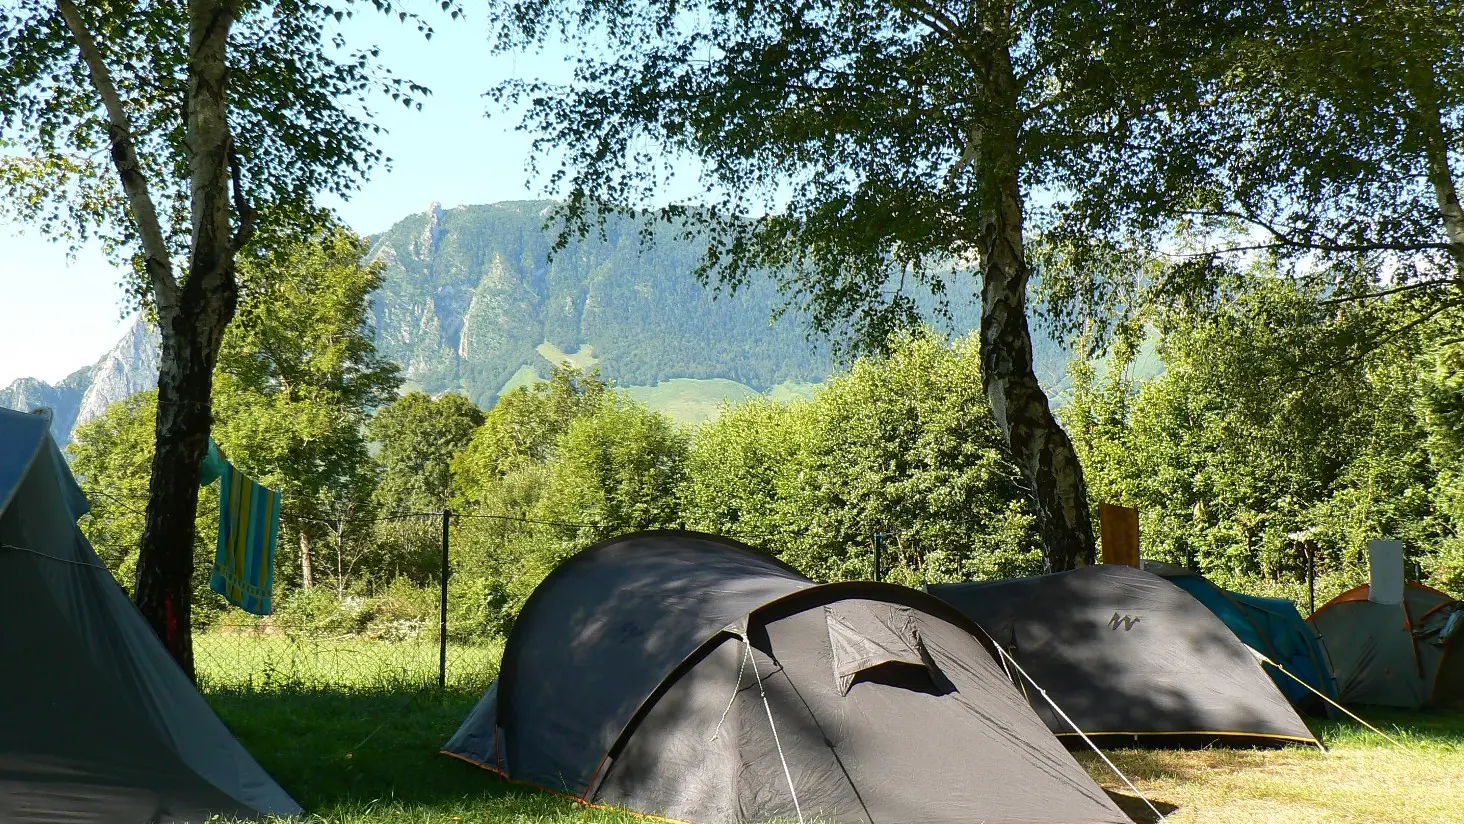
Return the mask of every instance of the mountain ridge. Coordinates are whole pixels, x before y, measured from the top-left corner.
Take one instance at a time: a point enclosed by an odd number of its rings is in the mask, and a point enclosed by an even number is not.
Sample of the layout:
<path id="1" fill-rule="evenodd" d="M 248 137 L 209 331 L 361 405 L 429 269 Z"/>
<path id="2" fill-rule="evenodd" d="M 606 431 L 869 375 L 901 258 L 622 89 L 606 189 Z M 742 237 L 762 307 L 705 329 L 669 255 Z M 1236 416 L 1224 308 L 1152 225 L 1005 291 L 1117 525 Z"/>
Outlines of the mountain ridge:
<path id="1" fill-rule="evenodd" d="M 798 398 L 837 368 L 827 343 L 808 340 L 799 310 L 779 311 L 787 302 L 770 278 L 756 279 L 729 295 L 705 287 L 693 274 L 705 249 L 682 239 L 670 228 L 654 230 L 650 244 L 641 239 L 642 224 L 612 218 L 601 234 L 573 241 L 551 256 L 555 236 L 544 228 L 554 202 L 529 200 L 444 208 L 435 202 L 425 211 L 405 216 L 387 230 L 367 238 L 367 261 L 383 266 L 385 283 L 373 297 L 372 320 L 379 352 L 402 366 L 407 386 L 434 394 L 457 390 L 486 408 L 505 390 L 545 375 L 558 360 L 596 366 L 608 380 L 687 423 L 711 417 L 722 400 L 738 400 L 759 392 Z M 140 318 L 105 356 L 54 385 L 25 377 L 0 390 L 0 405 L 23 409 L 50 406 L 57 440 L 67 443 L 75 427 L 101 415 L 110 404 L 156 385 L 158 334 Z M 1054 396 L 1066 385 L 1067 352 L 1039 335 L 1035 343 L 1039 378 Z M 944 331 L 960 335 L 975 325 L 979 316 L 974 294 L 955 298 Z"/>

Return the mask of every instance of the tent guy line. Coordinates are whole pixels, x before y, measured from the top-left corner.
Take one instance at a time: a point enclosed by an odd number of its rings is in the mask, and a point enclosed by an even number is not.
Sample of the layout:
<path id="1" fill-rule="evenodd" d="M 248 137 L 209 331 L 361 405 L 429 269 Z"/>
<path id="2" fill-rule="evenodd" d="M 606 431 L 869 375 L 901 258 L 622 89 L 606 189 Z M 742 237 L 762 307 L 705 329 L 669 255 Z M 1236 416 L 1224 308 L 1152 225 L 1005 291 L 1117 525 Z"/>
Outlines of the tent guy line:
<path id="1" fill-rule="evenodd" d="M 101 570 L 110 576 L 110 571 L 103 565 L 64 558 L 30 548 L 0 542 L 0 549 L 12 550 L 27 553 L 56 562 Z"/>
<path id="2" fill-rule="evenodd" d="M 755 658 L 751 655 L 752 645 L 747 633 L 744 631 L 739 634 L 745 649 L 745 658 L 752 658 L 752 666 L 759 689 L 761 699 L 767 715 L 774 743 L 790 792 L 799 824 L 804 824 L 804 818 L 789 765 L 778 735 L 773 714 Z"/>
<path id="3" fill-rule="evenodd" d="M 1010 663 L 1025 680 L 1029 682 L 1052 708 L 1082 739 L 1137 797 L 1141 799 L 1157 817 L 1158 822 L 1168 820 L 1157 808 L 1075 723 L 1057 703 L 1002 647 L 993 641 L 993 646 L 1005 662 Z"/>
<path id="4" fill-rule="evenodd" d="M 1355 714 L 1339 703 L 1317 690 L 1305 681 L 1251 647 L 1246 648 L 1263 664 L 1270 665 L 1285 674 L 1316 694 L 1324 700 L 1364 726 L 1395 745 L 1401 746 L 1401 743 Z M 1318 741 L 1318 747 L 1325 751 L 1325 747 Z"/>

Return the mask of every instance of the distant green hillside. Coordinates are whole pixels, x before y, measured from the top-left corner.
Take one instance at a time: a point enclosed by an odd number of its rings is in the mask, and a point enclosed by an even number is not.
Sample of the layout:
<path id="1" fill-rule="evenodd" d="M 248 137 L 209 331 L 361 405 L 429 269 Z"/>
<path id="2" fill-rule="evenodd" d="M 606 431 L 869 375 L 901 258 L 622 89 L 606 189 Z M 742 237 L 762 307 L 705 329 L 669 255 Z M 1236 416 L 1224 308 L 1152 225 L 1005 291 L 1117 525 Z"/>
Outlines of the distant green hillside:
<path id="1" fill-rule="evenodd" d="M 716 296 L 691 275 L 704 249 L 661 230 L 649 246 L 641 241 L 639 224 L 611 220 L 603 236 L 573 243 L 549 261 L 553 235 L 543 227 L 551 202 L 528 201 L 443 209 L 434 204 L 427 212 L 409 216 L 373 240 L 370 257 L 386 265 L 386 284 L 375 308 L 378 348 L 403 367 L 409 386 L 431 392 L 462 391 L 480 405 L 490 405 L 500 393 L 546 375 L 551 364 L 564 361 L 599 368 L 604 376 L 650 404 L 687 423 L 712 417 L 721 403 L 786 385 L 804 387 L 824 379 L 835 367 L 826 343 L 809 343 L 801 316 L 793 311 L 774 323 L 771 318 L 784 301 L 770 280 L 751 283 L 733 295 Z M 1066 384 L 1067 352 L 1042 337 L 1035 341 L 1036 371 L 1050 393 L 1060 393 Z M 947 331 L 962 333 L 978 323 L 973 283 L 950 289 L 955 298 Z"/>
<path id="2" fill-rule="evenodd" d="M 551 363 L 566 358 L 597 365 L 605 376 L 623 386 L 651 386 L 673 379 L 726 379 L 760 391 L 782 383 L 816 381 L 827 375 L 832 366 L 827 346 L 809 344 L 795 316 L 769 322 L 781 299 L 770 282 L 753 283 L 735 295 L 716 298 L 691 275 L 702 251 L 666 233 L 647 246 L 629 222 L 611 222 L 604 237 L 574 243 L 549 261 L 553 236 L 542 229 L 548 202 L 517 202 L 430 211 L 406 218 L 374 240 L 370 256 L 386 265 L 386 285 L 376 308 L 378 345 L 384 354 L 402 364 L 410 384 L 430 392 L 463 391 L 477 403 L 487 405 L 507 386 L 547 373 Z"/>

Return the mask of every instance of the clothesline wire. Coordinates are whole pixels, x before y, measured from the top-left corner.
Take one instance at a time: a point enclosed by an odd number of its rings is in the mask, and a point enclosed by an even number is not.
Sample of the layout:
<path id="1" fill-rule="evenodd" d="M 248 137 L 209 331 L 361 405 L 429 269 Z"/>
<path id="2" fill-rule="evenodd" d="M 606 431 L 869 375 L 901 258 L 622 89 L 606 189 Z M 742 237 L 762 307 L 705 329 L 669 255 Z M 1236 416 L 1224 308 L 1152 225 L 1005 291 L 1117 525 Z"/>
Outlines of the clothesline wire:
<path id="1" fill-rule="evenodd" d="M 145 513 L 131 506 L 117 496 L 102 490 L 92 490 L 92 493 L 100 495 L 112 501 L 126 510 L 141 517 L 145 517 Z M 141 496 L 142 500 L 146 500 L 146 496 Z"/>
<path id="2" fill-rule="evenodd" d="M 436 511 L 408 511 L 367 518 L 326 518 L 311 516 L 298 516 L 298 520 L 335 526 L 342 524 L 356 525 L 383 522 L 421 517 L 441 518 L 444 514 L 444 510 Z M 496 520 L 570 528 L 596 528 L 593 524 L 578 523 L 540 519 L 497 513 L 489 513 L 477 510 L 463 512 L 450 509 L 445 511 L 455 518 Z M 88 490 L 88 494 L 97 494 L 112 501 L 128 511 L 144 517 L 145 513 L 127 504 L 121 497 L 100 489 Z M 137 500 L 148 501 L 148 496 L 144 494 L 134 494 L 129 496 Z"/>
<path id="3" fill-rule="evenodd" d="M 501 514 L 465 513 L 453 511 L 452 516 L 471 519 L 486 519 L 510 521 L 540 525 L 555 526 L 570 528 L 596 528 L 596 525 L 579 523 L 545 520 Z"/>

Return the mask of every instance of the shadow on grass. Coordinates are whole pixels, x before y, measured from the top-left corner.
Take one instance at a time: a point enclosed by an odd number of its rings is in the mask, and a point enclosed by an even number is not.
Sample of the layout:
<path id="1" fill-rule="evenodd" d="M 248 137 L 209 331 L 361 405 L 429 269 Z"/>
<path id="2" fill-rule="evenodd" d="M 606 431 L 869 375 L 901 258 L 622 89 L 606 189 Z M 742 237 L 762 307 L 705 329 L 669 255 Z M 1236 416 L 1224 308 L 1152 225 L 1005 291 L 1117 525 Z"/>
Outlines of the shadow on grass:
<path id="1" fill-rule="evenodd" d="M 355 690 L 272 689 L 214 691 L 208 696 L 211 704 L 244 745 L 271 774 L 309 812 L 330 816 L 333 811 L 383 804 L 435 806 L 473 800 L 542 794 L 509 784 L 478 768 L 438 753 L 467 714 L 479 696 L 425 689 L 409 690 Z"/>
<path id="2" fill-rule="evenodd" d="M 1132 795 L 1109 790 L 1104 790 L 1110 799 L 1127 815 L 1132 819 L 1135 824 L 1156 824 L 1180 808 L 1176 805 L 1152 798 L 1148 801 L 1153 804 L 1153 810 L 1144 800 Z M 1156 810 L 1162 815 L 1155 815 Z"/>

